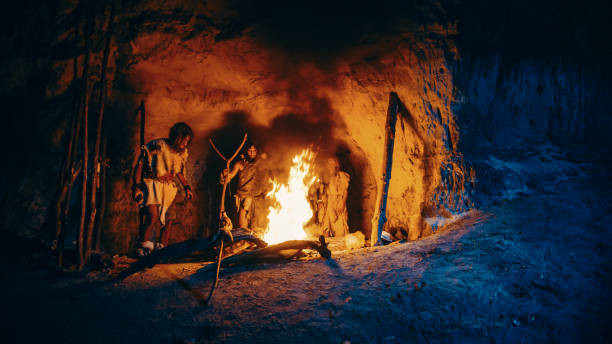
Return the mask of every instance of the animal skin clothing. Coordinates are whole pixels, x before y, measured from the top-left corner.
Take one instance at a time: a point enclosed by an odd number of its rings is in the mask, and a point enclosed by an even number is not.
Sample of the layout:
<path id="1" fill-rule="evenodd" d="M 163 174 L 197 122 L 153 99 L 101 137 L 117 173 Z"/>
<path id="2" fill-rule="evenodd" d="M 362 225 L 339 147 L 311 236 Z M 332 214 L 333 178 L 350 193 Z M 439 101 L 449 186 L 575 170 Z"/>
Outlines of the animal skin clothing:
<path id="1" fill-rule="evenodd" d="M 253 161 L 249 161 L 243 160 L 243 169 L 239 172 L 238 177 L 238 188 L 236 194 L 239 198 L 252 197 L 255 195 L 256 181 L 256 175 L 258 171 L 257 160 Z"/>
<path id="2" fill-rule="evenodd" d="M 177 188 L 174 182 L 166 182 L 149 179 L 145 179 L 142 181 L 146 184 L 145 201 L 145 206 L 152 205 L 158 205 L 159 211 L 160 221 L 164 226 L 166 223 L 166 214 L 174 199 L 177 193 Z"/>
<path id="3" fill-rule="evenodd" d="M 174 176 L 179 173 L 184 173 L 188 154 L 187 149 L 180 154 L 171 149 L 166 139 L 158 139 L 149 142 L 141 147 L 146 156 L 145 165 L 145 171 L 143 181 L 146 186 L 145 199 L 144 205 L 159 205 L 160 222 L 164 225 L 166 224 L 166 212 L 171 205 L 177 193 L 177 188 L 174 182 Z"/>
<path id="4" fill-rule="evenodd" d="M 149 142 L 141 147 L 146 154 L 148 160 L 145 165 L 148 169 L 145 174 L 145 178 L 158 179 L 169 175 L 173 176 L 181 172 L 185 175 L 185 166 L 188 156 L 188 151 L 186 148 L 182 153 L 178 153 L 171 149 L 166 139 L 158 139 Z"/>

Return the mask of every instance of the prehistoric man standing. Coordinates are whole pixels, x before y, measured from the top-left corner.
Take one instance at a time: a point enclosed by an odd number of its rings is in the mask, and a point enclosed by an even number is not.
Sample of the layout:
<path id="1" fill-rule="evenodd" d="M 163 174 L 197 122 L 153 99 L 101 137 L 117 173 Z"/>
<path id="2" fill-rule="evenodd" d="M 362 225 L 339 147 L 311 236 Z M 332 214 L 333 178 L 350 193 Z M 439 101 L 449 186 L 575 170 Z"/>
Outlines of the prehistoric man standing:
<path id="1" fill-rule="evenodd" d="M 174 181 L 176 175 L 184 189 L 186 199 L 192 199 L 192 193 L 191 188 L 186 181 L 184 175 L 188 152 L 187 148 L 193 139 L 193 131 L 186 123 L 178 122 L 170 129 L 168 138 L 162 138 L 151 141 L 141 147 L 141 153 L 134 170 L 132 192 L 134 201 L 143 201 L 140 216 L 140 243 L 136 253 L 140 256 L 144 256 L 154 250 L 167 246 L 169 236 L 172 225 L 172 219 L 168 211 L 178 191 Z M 160 242 L 156 246 L 151 240 L 151 236 L 155 222 L 159 219 L 162 225 L 160 236 Z"/>
<path id="2" fill-rule="evenodd" d="M 235 163 L 230 171 L 224 170 L 221 176 L 221 184 L 227 177 L 229 182 L 238 174 L 238 185 L 236 195 L 235 194 L 238 214 L 238 226 L 242 228 L 249 228 L 249 223 L 252 216 L 252 208 L 253 198 L 257 195 L 256 184 L 256 179 L 258 171 L 257 147 L 253 144 L 248 144 L 246 151 L 247 155 Z"/>

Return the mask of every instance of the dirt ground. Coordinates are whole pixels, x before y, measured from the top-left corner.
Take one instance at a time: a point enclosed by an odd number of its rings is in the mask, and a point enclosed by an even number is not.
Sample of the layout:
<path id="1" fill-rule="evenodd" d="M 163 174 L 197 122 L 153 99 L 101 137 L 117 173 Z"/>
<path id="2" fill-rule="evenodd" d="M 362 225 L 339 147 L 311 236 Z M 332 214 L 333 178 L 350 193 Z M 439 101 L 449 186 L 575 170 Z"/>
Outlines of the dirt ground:
<path id="1" fill-rule="evenodd" d="M 78 277 L 57 276 L 45 268 L 6 260 L 2 261 L 3 337 L 3 342 L 88 343 L 301 343 L 305 342 L 340 343 L 347 340 L 353 343 L 457 343 L 482 342 L 523 343 L 610 342 L 612 333 L 610 320 L 612 275 L 612 226 L 611 177 L 590 177 L 543 185 L 536 192 L 468 213 L 460 220 L 424 240 L 334 253 L 331 260 L 315 259 L 224 269 L 211 307 L 204 304 L 214 276 L 209 272 L 198 272 L 206 263 L 163 264 L 136 274 L 114 284 L 102 283 L 111 271 L 105 270 Z"/>

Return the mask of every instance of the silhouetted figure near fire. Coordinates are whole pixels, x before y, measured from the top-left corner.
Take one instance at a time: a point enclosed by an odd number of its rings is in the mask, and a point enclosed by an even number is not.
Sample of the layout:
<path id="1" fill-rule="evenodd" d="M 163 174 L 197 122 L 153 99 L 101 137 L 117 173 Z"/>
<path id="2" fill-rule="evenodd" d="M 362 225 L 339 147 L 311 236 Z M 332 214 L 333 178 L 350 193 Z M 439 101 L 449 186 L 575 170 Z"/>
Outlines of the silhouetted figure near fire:
<path id="1" fill-rule="evenodd" d="M 257 147 L 253 144 L 247 144 L 246 155 L 232 166 L 231 171 L 225 169 L 221 175 L 220 182 L 223 183 L 226 177 L 230 182 L 234 177 L 238 176 L 238 184 L 235 196 L 238 216 L 238 227 L 243 228 L 248 228 L 253 215 L 253 200 L 260 192 L 257 181 L 257 177 L 261 170 L 257 153 Z M 260 158 L 266 159 L 265 153 Z"/>
<path id="2" fill-rule="evenodd" d="M 188 147 L 193 137 L 192 129 L 186 123 L 178 122 L 170 129 L 168 138 L 162 138 L 151 141 L 141 147 L 141 153 L 134 170 L 132 192 L 133 201 L 142 202 L 140 213 L 140 243 L 136 253 L 140 256 L 146 255 L 155 249 L 159 249 L 167 246 L 172 225 L 173 215 L 168 210 L 172 204 L 177 192 L 177 187 L 174 181 L 176 176 L 183 187 L 187 200 L 192 198 L 191 188 L 186 181 L 184 175 L 186 162 L 188 157 Z M 154 244 L 151 240 L 152 231 L 158 219 L 162 225 L 160 232 L 160 243 Z"/>
<path id="3" fill-rule="evenodd" d="M 329 158 L 326 162 L 325 168 L 321 175 L 321 179 L 316 187 L 315 185 L 317 195 L 315 209 L 317 223 L 319 224 L 323 234 L 327 236 L 336 236 L 340 237 L 349 233 L 348 224 L 348 215 L 346 205 L 350 180 L 350 174 L 340 171 L 339 161 L 335 158 Z"/>

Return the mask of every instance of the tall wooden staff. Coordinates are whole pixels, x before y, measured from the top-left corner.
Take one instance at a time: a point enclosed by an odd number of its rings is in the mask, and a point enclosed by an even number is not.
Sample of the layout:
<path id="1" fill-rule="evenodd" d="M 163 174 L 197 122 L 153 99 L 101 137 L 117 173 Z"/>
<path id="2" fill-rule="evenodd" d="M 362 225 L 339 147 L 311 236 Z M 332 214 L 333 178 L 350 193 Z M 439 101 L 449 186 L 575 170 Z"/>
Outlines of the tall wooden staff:
<path id="1" fill-rule="evenodd" d="M 242 141 L 238 148 L 234 153 L 229 159 L 224 156 L 217 148 L 211 139 L 208 140 L 215 151 L 222 159 L 226 161 L 226 170 L 229 171 L 231 162 L 238 154 L 246 142 L 247 138 L 247 134 L 245 133 Z M 222 195 L 219 214 L 219 218 L 220 230 L 224 223 L 227 216 L 225 213 L 225 196 L 227 188 L 227 184 L 229 183 L 229 178 L 226 176 L 223 181 Z M 223 245 L 224 241 L 221 238 L 219 252 L 217 259 L 217 263 L 215 280 L 213 284 L 207 300 L 207 305 L 209 305 L 216 287 L 217 286 L 221 260 L 222 260 Z"/>
<path id="2" fill-rule="evenodd" d="M 384 225 L 387 221 L 386 212 L 389 186 L 391 177 L 395 136 L 398 110 L 400 112 L 401 101 L 395 92 L 391 92 L 389 96 L 389 103 L 385 126 L 385 139 L 382 174 L 382 188 L 378 193 L 377 198 L 378 202 L 372 222 L 371 246 L 382 244 L 381 238 Z"/>
<path id="3" fill-rule="evenodd" d="M 111 0 L 111 7 L 108 22 L 108 26 L 105 45 L 103 55 L 101 70 L 100 93 L 98 117 L 96 131 L 96 139 L 93 151 L 93 166 L 90 201 L 90 215 L 86 233 L 85 256 L 85 262 L 89 261 L 91 254 L 94 232 L 94 227 L 96 223 L 97 207 L 97 191 L 100 186 L 100 177 L 102 166 L 100 159 L 100 149 L 102 137 L 102 130 L 106 98 L 106 71 L 109 57 L 115 11 L 115 2 Z M 98 221 L 104 220 L 98 216 Z"/>
<path id="4" fill-rule="evenodd" d="M 91 7 L 90 3 L 86 2 L 85 45 L 85 57 L 83 71 L 82 89 L 83 105 L 83 138 L 83 162 L 82 175 L 81 214 L 77 238 L 78 266 L 79 271 L 83 269 L 85 262 L 84 232 L 85 228 L 87 205 L 88 166 L 88 145 L 89 141 L 88 132 L 89 127 L 88 118 L 89 104 L 88 81 L 88 73 L 90 54 L 90 37 L 92 28 Z"/>
<path id="5" fill-rule="evenodd" d="M 66 161 L 62 175 L 62 189 L 56 204 L 56 234 L 55 236 L 58 241 L 58 267 L 63 268 L 63 254 L 66 234 L 65 230 L 71 199 L 72 189 L 74 185 L 74 179 L 67 180 L 66 176 L 71 175 L 75 177 L 80 174 L 81 162 L 75 163 L 78 149 L 75 147 L 80 139 L 80 132 L 82 117 L 81 105 L 82 101 L 79 86 L 78 68 L 79 53 L 76 53 L 73 59 L 73 80 L 72 84 L 73 92 L 73 103 L 70 136 L 66 153 Z M 79 43 L 80 19 L 78 10 L 80 5 L 74 10 L 76 17 L 74 29 L 74 43 L 77 47 Z"/>

